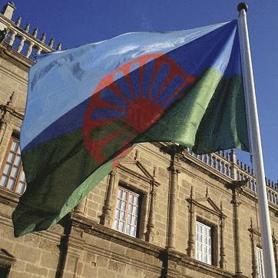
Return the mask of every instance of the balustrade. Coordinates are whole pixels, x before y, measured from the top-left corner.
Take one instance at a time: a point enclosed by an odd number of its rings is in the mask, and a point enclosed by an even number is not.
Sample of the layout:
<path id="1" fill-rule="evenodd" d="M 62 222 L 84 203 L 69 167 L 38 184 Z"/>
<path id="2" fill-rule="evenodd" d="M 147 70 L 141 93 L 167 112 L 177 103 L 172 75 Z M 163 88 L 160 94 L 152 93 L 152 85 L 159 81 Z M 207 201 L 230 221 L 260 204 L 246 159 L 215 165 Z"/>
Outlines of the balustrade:
<path id="1" fill-rule="evenodd" d="M 54 47 L 54 40 L 52 37 L 47 44 L 46 39 L 46 34 L 42 32 L 40 39 L 38 38 L 39 32 L 38 28 L 34 28 L 32 34 L 30 31 L 31 27 L 30 24 L 26 24 L 24 28 L 22 25 L 22 17 L 18 17 L 14 22 L 12 18 L 6 18 L 5 13 L 1 14 L 0 12 L 0 28 L 7 30 L 7 34 L 5 40 L 4 38 L 4 42 L 8 45 L 16 52 L 22 55 L 31 60 L 35 60 L 36 56 L 40 54 L 62 49 L 61 42 Z"/>
<path id="2" fill-rule="evenodd" d="M 220 151 L 215 153 L 210 154 L 198 155 L 194 153 L 190 148 L 186 148 L 187 153 L 193 157 L 197 159 L 206 165 L 211 167 L 216 170 L 220 173 L 226 176 L 234 179 L 232 172 L 232 167 L 236 167 L 236 174 L 237 180 L 247 180 L 247 187 L 251 193 L 255 195 L 257 194 L 256 181 L 253 170 L 247 165 L 241 161 L 237 160 L 234 166 L 232 166 L 232 158 L 229 154 L 229 152 Z M 273 205 L 278 205 L 278 180 L 276 183 L 267 179 L 266 180 L 268 199 Z"/>

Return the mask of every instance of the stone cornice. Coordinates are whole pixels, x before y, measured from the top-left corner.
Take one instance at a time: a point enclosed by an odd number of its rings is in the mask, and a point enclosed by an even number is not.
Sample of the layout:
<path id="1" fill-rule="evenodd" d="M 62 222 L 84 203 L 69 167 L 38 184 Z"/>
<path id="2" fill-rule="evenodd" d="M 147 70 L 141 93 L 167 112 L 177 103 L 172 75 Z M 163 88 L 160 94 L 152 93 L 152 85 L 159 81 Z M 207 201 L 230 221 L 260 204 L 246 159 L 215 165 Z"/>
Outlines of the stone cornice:
<path id="1" fill-rule="evenodd" d="M 17 82 L 19 82 L 27 88 L 28 83 L 27 78 L 27 74 L 25 79 L 24 77 L 23 77 L 10 70 L 2 65 L 0 68 L 0 72 L 8 76 L 12 79 Z M 2 55 L 1 57 L 5 59 Z M 0 54 L 1 56 L 1 51 Z"/>
<path id="2" fill-rule="evenodd" d="M 73 213 L 71 217 L 73 227 L 83 230 L 83 232 L 88 234 L 93 235 L 101 239 L 105 239 L 110 242 L 116 243 L 126 247 L 128 247 L 153 256 L 159 259 L 166 255 L 168 256 L 168 261 L 173 261 L 177 264 L 200 272 L 202 273 L 206 273 L 215 277 L 225 277 L 230 278 L 235 277 L 233 273 L 226 271 L 214 266 L 205 264 L 190 257 L 178 251 L 170 250 L 154 245 L 142 240 L 135 238 L 129 236 L 101 225 L 93 221 L 79 215 Z M 120 255 L 101 247 L 95 246 L 90 243 L 88 245 L 84 240 L 83 242 L 84 246 L 81 246 L 83 250 L 104 256 L 111 256 L 112 252 L 112 256 L 116 259 L 124 263 L 128 263 L 126 260 L 124 253 Z M 146 265 L 156 271 L 161 270 L 159 267 L 155 267 L 147 262 L 142 263 L 137 261 L 136 262 L 132 262 L 133 266 L 135 264 L 139 267 L 143 268 L 147 266 Z M 169 274 L 174 270 L 169 269 Z M 174 272 L 176 275 L 177 273 L 175 270 Z M 82 237 L 84 238 L 84 234 Z"/>
<path id="3" fill-rule="evenodd" d="M 5 250 L 1 248 L 0 251 L 0 266 L 9 266 L 15 262 L 16 260 L 14 256 L 13 256 Z"/>
<path id="4" fill-rule="evenodd" d="M 198 207 L 210 213 L 219 217 L 219 218 L 223 218 L 225 219 L 227 217 L 221 210 L 212 200 L 210 197 L 202 199 L 211 205 L 210 206 L 213 208 L 210 208 L 200 203 L 200 201 L 192 198 L 186 198 L 187 202 L 191 203 L 197 207 Z"/>
<path id="5" fill-rule="evenodd" d="M 0 188 L 0 202 L 6 204 L 10 205 L 12 207 L 16 207 L 17 203 L 18 203 L 20 195 L 5 188 L 1 187 Z"/>
<path id="6" fill-rule="evenodd" d="M 13 116 L 21 120 L 23 120 L 24 115 L 22 115 L 24 114 L 17 111 L 16 110 L 15 108 L 7 106 L 8 105 L 0 105 L 0 111 L 3 111 L 8 112 Z"/>
<path id="7" fill-rule="evenodd" d="M 7 60 L 13 63 L 17 66 L 26 71 L 28 71 L 28 70 L 34 63 L 33 61 L 27 58 L 23 55 L 12 49 L 8 44 L 4 43 L 0 44 L 0 55 Z"/>
<path id="8" fill-rule="evenodd" d="M 81 216 L 76 214 L 72 214 L 71 218 L 73 227 L 79 229 L 83 229 L 82 237 L 84 238 L 84 233 L 97 237 L 97 238 L 106 240 L 109 242 L 121 245 L 121 246 L 128 247 L 132 250 L 136 250 L 144 254 L 151 255 L 159 260 L 159 257 L 163 249 L 159 247 L 142 240 L 135 238 L 129 236 L 101 225 L 91 220 L 91 221 Z M 87 243 L 84 239 L 81 246 L 74 246 L 79 249 L 80 248 L 88 252 L 102 256 L 114 259 L 123 263 L 133 265 L 143 270 L 147 268 L 155 272 L 160 273 L 161 269 L 160 264 L 156 265 L 144 260 L 132 259 L 125 254 L 121 254 L 114 252 L 108 248 L 95 245 L 91 243 Z M 69 240 L 69 248 L 71 248 L 71 244 L 72 240 Z"/>
<path id="9" fill-rule="evenodd" d="M 139 161 L 134 161 L 131 163 L 129 163 L 129 164 L 124 161 L 120 163 L 121 164 L 117 167 L 122 171 L 127 173 L 134 177 L 135 177 L 148 183 L 154 182 L 154 185 L 159 186 L 159 181 L 158 183 L 155 179 L 146 169 Z M 130 169 L 128 166 L 129 165 L 134 165 L 138 167 L 138 169 L 140 169 L 143 174 L 143 175 Z"/>
<path id="10" fill-rule="evenodd" d="M 86 233 L 98 236 L 100 238 L 106 239 L 115 242 L 117 242 L 129 247 L 139 249 L 145 253 L 152 254 L 158 254 L 163 248 L 157 246 L 150 243 L 137 238 L 132 237 L 112 229 L 99 224 L 94 221 L 75 213 L 72 213 L 71 219 L 74 227 L 81 228 Z"/>
<path id="11" fill-rule="evenodd" d="M 186 255 L 182 253 L 177 251 L 169 250 L 167 256 L 168 254 L 169 259 L 174 261 L 179 265 L 195 270 L 198 272 L 204 273 L 213 277 L 225 277 L 230 278 L 234 277 L 234 274 L 230 272 L 221 269 L 212 265 L 209 265 L 201 262 L 195 259 L 191 258 Z"/>

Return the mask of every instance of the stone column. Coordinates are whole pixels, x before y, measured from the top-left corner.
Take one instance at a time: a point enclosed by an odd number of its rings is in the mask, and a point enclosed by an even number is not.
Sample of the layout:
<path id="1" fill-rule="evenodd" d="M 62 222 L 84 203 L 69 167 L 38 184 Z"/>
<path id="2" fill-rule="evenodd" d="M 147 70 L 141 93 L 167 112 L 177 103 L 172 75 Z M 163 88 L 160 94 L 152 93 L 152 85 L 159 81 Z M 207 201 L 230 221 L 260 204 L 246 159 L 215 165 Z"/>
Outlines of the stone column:
<path id="1" fill-rule="evenodd" d="M 33 50 L 34 44 L 33 42 L 29 42 L 29 46 L 27 50 L 26 57 L 29 58 Z"/>
<path id="2" fill-rule="evenodd" d="M 220 225 L 220 268 L 225 269 L 226 262 L 225 260 L 225 256 L 224 239 L 224 235 L 225 221 L 225 217 L 223 213 L 222 201 L 220 207 L 221 208 Z"/>
<path id="3" fill-rule="evenodd" d="M 108 186 L 105 201 L 103 208 L 103 211 L 101 217 L 100 223 L 106 226 L 111 227 L 113 218 L 112 211 L 112 198 L 116 183 L 118 182 L 118 178 L 117 171 L 118 170 L 114 169 L 110 172 Z"/>
<path id="4" fill-rule="evenodd" d="M 193 229 L 196 227 L 195 222 L 196 217 L 195 216 L 195 207 L 193 203 L 193 187 L 191 187 L 191 192 L 189 200 L 188 198 L 189 206 L 188 204 L 189 212 L 189 231 L 188 240 L 187 255 L 190 257 L 194 257 L 194 233 Z"/>
<path id="5" fill-rule="evenodd" d="M 277 270 L 278 268 L 278 259 L 277 248 L 277 244 L 278 242 L 275 236 L 274 229 L 273 231 L 272 237 L 273 239 L 273 246 L 274 250 L 275 264 Z"/>
<path id="6" fill-rule="evenodd" d="M 8 34 L 8 44 L 11 46 L 13 46 L 16 36 L 16 32 L 12 30 L 10 30 Z"/>
<path id="7" fill-rule="evenodd" d="M 148 219 L 146 237 L 146 241 L 151 242 L 154 240 L 154 213 L 155 209 L 156 193 L 156 186 L 154 180 L 152 180 L 151 183 L 150 201 L 149 211 L 149 215 Z"/>
<path id="8" fill-rule="evenodd" d="M 22 50 L 24 46 L 26 39 L 23 37 L 22 37 L 18 46 L 17 51 L 17 52 L 21 53 Z"/>
<path id="9" fill-rule="evenodd" d="M 169 192 L 169 211 L 168 215 L 169 219 L 168 224 L 168 249 L 175 249 L 175 238 L 176 220 L 177 210 L 176 206 L 177 196 L 178 178 L 178 174 L 180 173 L 180 165 L 178 161 L 177 155 L 180 151 L 180 147 L 176 145 L 172 145 L 170 149 L 171 159 L 170 163 L 170 167 L 168 169 L 170 173 Z"/>
<path id="10" fill-rule="evenodd" d="M 236 166 L 237 159 L 235 149 L 232 149 L 230 153 L 231 170 L 231 174 L 233 179 L 236 180 L 237 180 L 238 176 L 237 178 L 237 170 L 235 166 Z"/>
<path id="11" fill-rule="evenodd" d="M 257 276 L 257 270 L 256 255 L 256 251 L 255 246 L 256 248 L 255 239 L 254 231 L 253 227 L 252 220 L 251 218 L 250 230 L 249 228 L 250 236 L 251 243 L 252 259 L 252 278 L 256 278 Z"/>
<path id="12" fill-rule="evenodd" d="M 38 47 L 37 55 L 41 54 L 42 48 L 40 47 Z"/>
<path id="13" fill-rule="evenodd" d="M 240 241 L 239 228 L 240 230 L 239 224 L 238 209 L 241 203 L 240 204 L 239 198 L 239 194 L 237 189 L 233 189 L 232 194 L 232 199 L 231 203 L 233 204 L 233 211 L 234 233 L 234 240 L 235 260 L 235 271 L 236 275 L 240 276 L 242 274 L 241 267 L 241 260 L 240 245 Z"/>
<path id="14" fill-rule="evenodd" d="M 15 93 L 13 92 L 6 103 L 6 105 L 3 105 L 3 106 L 0 111 L 0 144 L 1 144 L 5 135 L 6 129 L 8 124 L 10 120 L 10 113 L 12 108 L 14 104 Z"/>
<path id="15" fill-rule="evenodd" d="M 79 214 L 85 215 L 86 203 L 86 197 L 84 197 L 75 208 L 74 211 Z"/>

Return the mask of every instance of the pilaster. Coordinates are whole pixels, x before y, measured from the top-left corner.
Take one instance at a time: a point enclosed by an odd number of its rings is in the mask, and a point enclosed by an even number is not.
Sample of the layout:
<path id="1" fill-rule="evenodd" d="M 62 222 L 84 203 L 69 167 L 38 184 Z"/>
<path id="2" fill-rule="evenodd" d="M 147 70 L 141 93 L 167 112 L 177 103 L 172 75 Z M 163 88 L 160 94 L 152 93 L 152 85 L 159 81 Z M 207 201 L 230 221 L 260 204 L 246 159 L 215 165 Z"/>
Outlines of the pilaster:
<path id="1" fill-rule="evenodd" d="M 147 226 L 146 237 L 146 241 L 151 242 L 154 240 L 154 215 L 156 198 L 157 190 L 155 180 L 154 181 L 155 175 L 155 169 L 154 171 L 153 180 L 150 181 L 151 190 L 150 195 L 150 205 L 148 221 Z"/>
<path id="2" fill-rule="evenodd" d="M 112 213 L 112 198 L 115 187 L 118 182 L 118 174 L 116 169 L 114 169 L 110 172 L 109 177 L 109 179 L 106 196 L 105 201 L 103 208 L 103 211 L 101 216 L 100 223 L 106 226 L 111 227 L 112 225 L 113 216 Z"/>
<path id="3" fill-rule="evenodd" d="M 257 271 L 256 254 L 256 249 L 255 236 L 254 232 L 252 219 L 250 219 L 251 223 L 250 224 L 250 230 L 249 228 L 250 236 L 251 245 L 252 257 L 252 278 L 256 278 L 257 276 Z"/>
<path id="4" fill-rule="evenodd" d="M 188 243 L 187 241 L 188 246 L 186 252 L 187 250 L 187 255 L 190 257 L 194 257 L 194 232 L 193 230 L 196 225 L 195 221 L 196 217 L 195 214 L 195 207 L 193 203 L 194 194 L 193 187 L 191 187 L 190 199 L 189 202 L 188 206 L 189 218 L 189 228 Z"/>
<path id="5" fill-rule="evenodd" d="M 221 201 L 220 207 L 221 211 L 220 222 L 220 255 L 220 260 L 219 265 L 220 263 L 220 268 L 224 269 L 226 268 L 225 251 L 224 237 L 225 221 L 225 216 L 223 212 L 222 202 Z"/>
<path id="6" fill-rule="evenodd" d="M 231 174 L 233 179 L 236 180 L 237 180 L 238 176 L 237 178 L 237 171 L 236 167 L 237 163 L 236 165 L 237 160 L 236 153 L 235 149 L 232 149 L 230 152 L 229 157 L 231 164 Z"/>
<path id="7" fill-rule="evenodd" d="M 14 91 L 10 96 L 8 100 L 5 105 L 1 105 L 0 108 L 0 142 L 1 144 L 4 136 L 5 136 L 6 128 L 8 124 L 10 121 L 10 113 L 13 107 L 14 97 Z"/>
<path id="8" fill-rule="evenodd" d="M 86 207 L 86 202 L 87 198 L 85 197 L 84 197 L 75 208 L 74 211 L 79 214 L 84 215 L 85 215 Z"/>
<path id="9" fill-rule="evenodd" d="M 233 206 L 233 220 L 234 228 L 233 226 L 234 236 L 234 240 L 235 260 L 235 273 L 238 278 L 242 273 L 241 268 L 241 253 L 240 240 L 240 236 L 239 232 L 240 230 L 239 211 L 239 207 L 241 204 L 239 196 L 240 195 L 239 190 L 235 185 L 234 188 L 232 190 L 232 200 L 231 202 Z"/>
<path id="10" fill-rule="evenodd" d="M 170 173 L 169 188 L 169 203 L 168 224 L 168 243 L 167 245 L 168 249 L 175 249 L 176 227 L 177 204 L 177 198 L 178 178 L 178 174 L 179 176 L 181 166 L 178 157 L 178 153 L 179 155 L 181 148 L 177 145 L 173 144 L 169 149 L 171 157 L 170 164 L 169 168 L 168 169 Z"/>
<path id="11" fill-rule="evenodd" d="M 278 253 L 277 246 L 278 240 L 277 240 L 273 229 L 272 240 L 273 238 L 273 246 L 274 250 L 275 264 L 277 270 L 278 268 L 278 255 L 277 251 Z"/>

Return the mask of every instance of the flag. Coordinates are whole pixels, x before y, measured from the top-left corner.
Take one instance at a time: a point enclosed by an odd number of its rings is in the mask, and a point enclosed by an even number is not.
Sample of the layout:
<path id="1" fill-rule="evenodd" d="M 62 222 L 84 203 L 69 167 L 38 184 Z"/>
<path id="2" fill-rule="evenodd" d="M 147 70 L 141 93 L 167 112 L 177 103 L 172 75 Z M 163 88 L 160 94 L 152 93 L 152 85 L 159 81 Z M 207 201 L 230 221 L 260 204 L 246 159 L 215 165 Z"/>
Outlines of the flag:
<path id="1" fill-rule="evenodd" d="M 20 138 L 22 158 L 27 184 L 27 189 L 13 214 L 13 219 L 16 237 L 29 232 L 43 230 L 56 223 L 76 206 L 85 195 L 109 173 L 117 161 L 117 156 L 134 143 L 159 141 L 174 142 L 190 147 L 197 153 L 207 153 L 236 147 L 245 150 L 249 149 L 248 141 L 237 25 L 237 20 L 189 30 L 155 33 L 145 32 L 124 34 L 112 39 L 42 56 L 30 70 L 26 111 Z"/>

